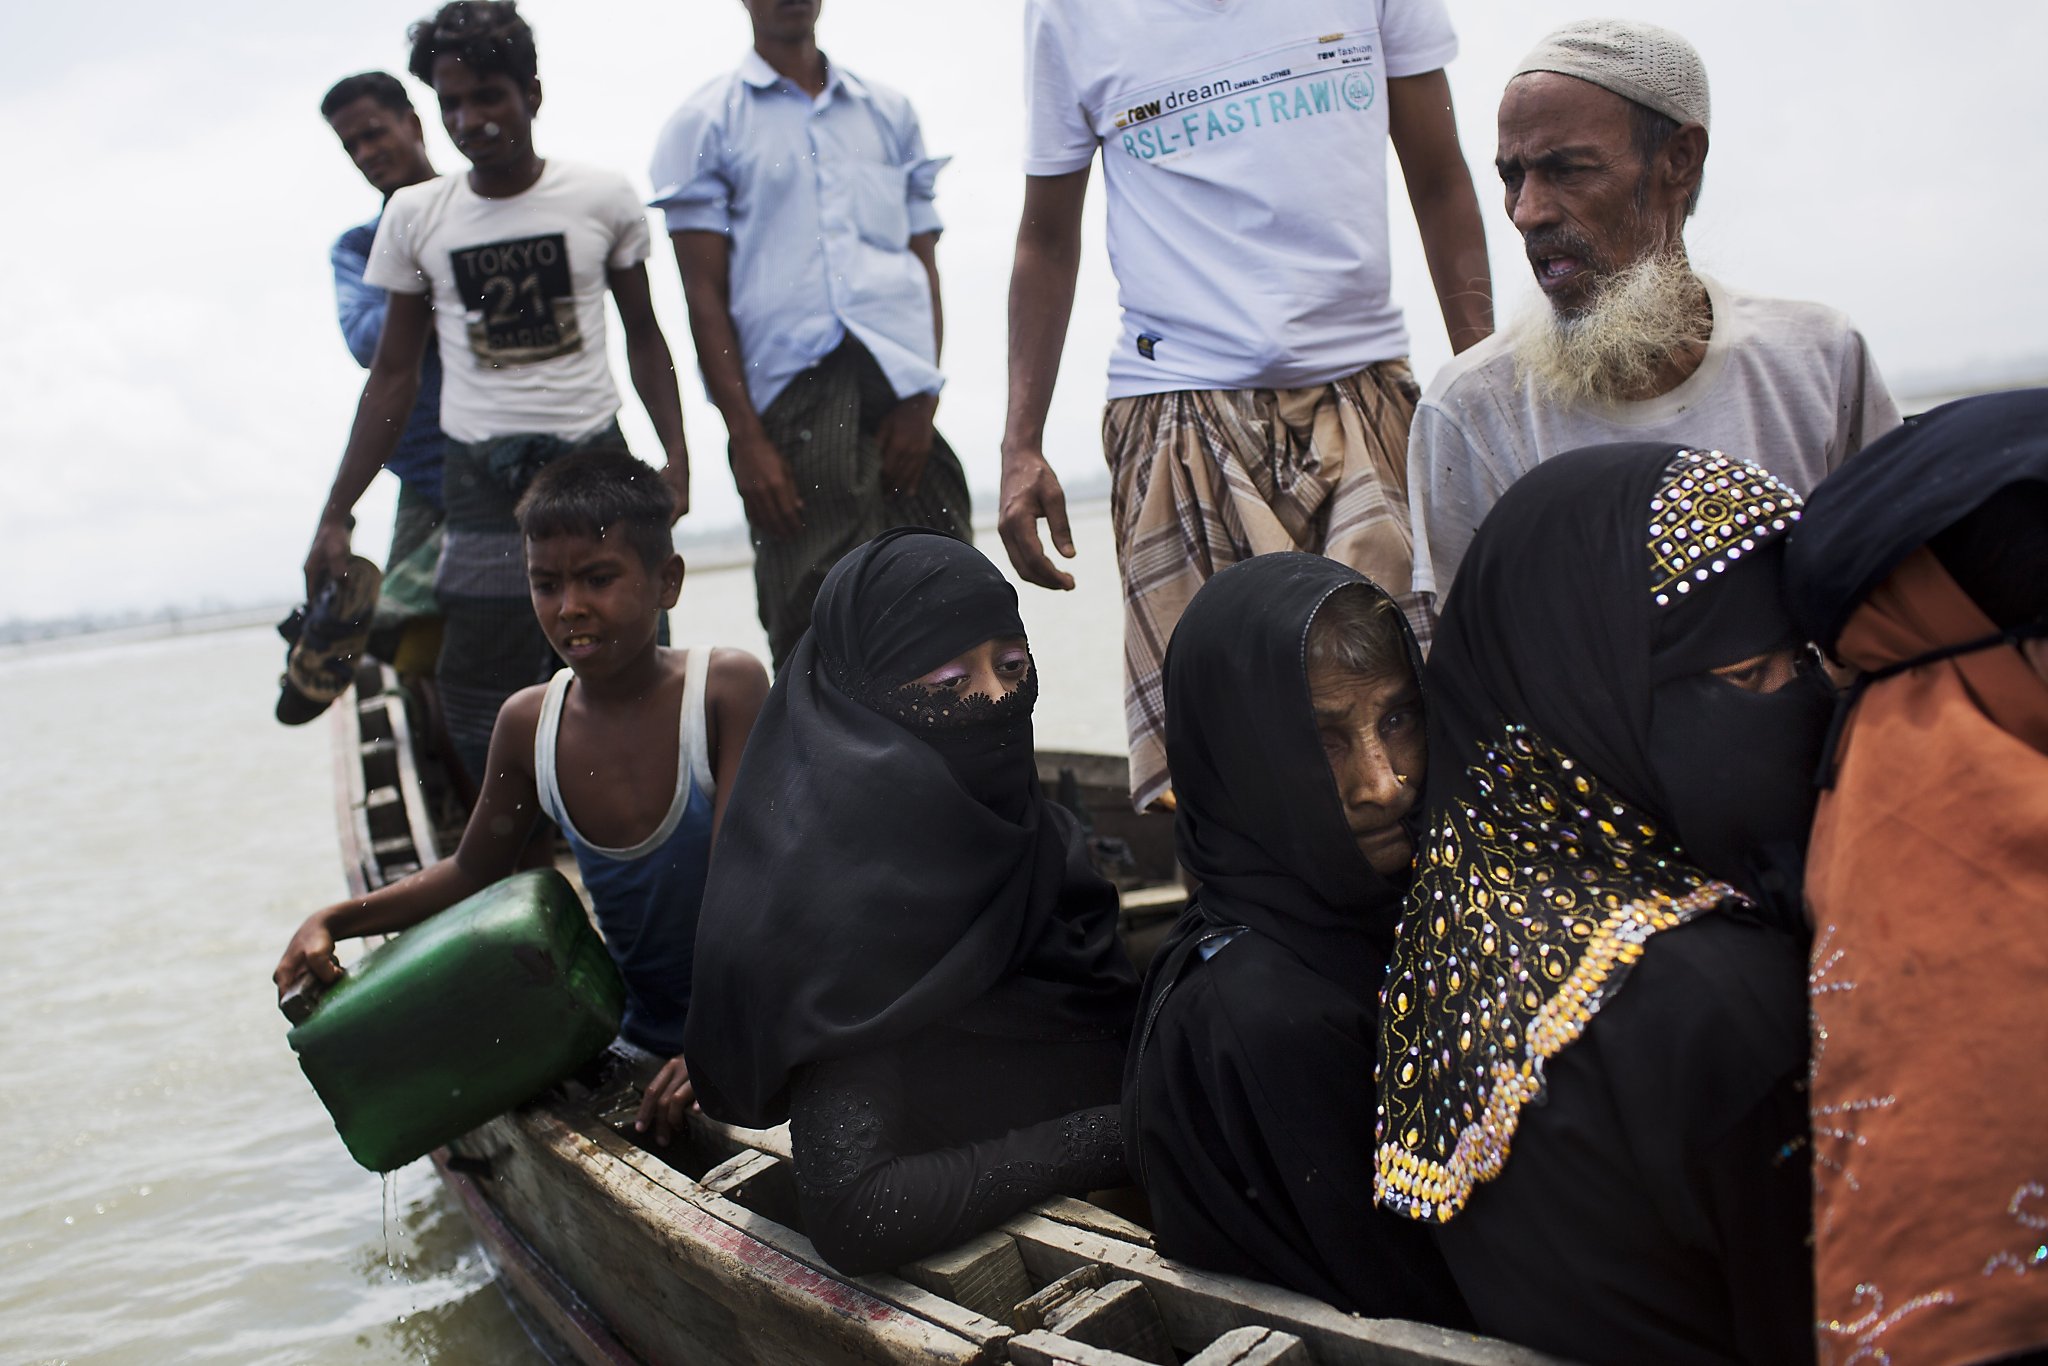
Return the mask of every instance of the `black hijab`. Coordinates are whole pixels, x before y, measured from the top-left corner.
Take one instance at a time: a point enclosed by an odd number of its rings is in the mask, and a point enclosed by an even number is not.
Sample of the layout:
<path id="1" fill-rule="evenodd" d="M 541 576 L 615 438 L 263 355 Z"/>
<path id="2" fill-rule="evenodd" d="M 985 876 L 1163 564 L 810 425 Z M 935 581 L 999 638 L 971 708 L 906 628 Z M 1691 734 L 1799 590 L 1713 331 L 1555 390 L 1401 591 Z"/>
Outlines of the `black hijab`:
<path id="1" fill-rule="evenodd" d="M 847 554 L 824 580 L 807 631 L 773 686 L 744 753 L 706 883 L 684 1047 L 702 1106 L 716 1118 L 760 1128 L 785 1118 L 790 1074 L 804 1064 L 886 1046 L 932 1024 L 1033 1039 L 1115 1037 L 1128 1027 L 1134 980 L 1116 940 L 1117 895 L 1091 868 L 1073 819 L 1039 793 L 1030 722 L 1036 679 L 1002 702 L 934 701 L 904 686 L 980 642 L 1023 633 L 1014 590 L 979 551 L 946 536 L 899 528 Z"/>
<path id="2" fill-rule="evenodd" d="M 1753 857 L 1763 846 L 1802 845 L 1812 809 L 1812 771 L 1828 716 L 1826 693 L 1801 680 L 1771 695 L 1748 694 L 1701 673 L 1794 641 L 1797 632 L 1781 603 L 1783 538 L 1799 515 L 1799 496 L 1759 467 L 1718 454 L 1634 443 L 1559 454 L 1511 486 L 1479 529 L 1446 607 L 1424 680 L 1429 701 L 1429 826 L 1386 982 L 1378 1063 L 1382 1103 L 1376 1197 L 1416 1218 L 1447 1220 L 1504 1164 L 1521 1106 L 1541 1093 L 1544 1061 L 1569 1045 L 1622 982 L 1648 937 L 1717 907 L 1749 904 L 1728 880 L 1754 881 Z"/>
<path id="3" fill-rule="evenodd" d="M 2000 589 L 2018 586 L 2013 571 L 2026 563 L 2019 541 L 2026 533 L 2023 519 L 1995 526 L 1997 496 L 2016 487 L 2048 482 L 2048 389 L 2032 389 L 1968 398 L 1919 414 L 1872 444 L 1821 483 L 1810 502 L 1813 516 L 1791 540 L 1788 566 L 1789 600 L 1806 636 L 1831 651 L 1851 613 L 1916 549 L 1931 542 L 1953 577 L 1976 597 L 2000 626 L 2013 626 L 2024 611 L 2001 611 Z M 1966 534 L 1947 538 L 1942 533 L 1971 521 Z"/>
<path id="4" fill-rule="evenodd" d="M 1405 620 L 1377 586 L 1354 570 L 1318 555 L 1280 553 L 1259 556 L 1220 571 L 1195 595 L 1176 628 L 1165 661 L 1166 741 L 1177 806 L 1176 839 L 1180 861 L 1200 886 L 1196 902 L 1210 923 L 1244 925 L 1285 946 L 1348 994 L 1376 996 L 1406 884 L 1379 875 L 1358 848 L 1322 748 L 1309 694 L 1305 645 L 1315 613 L 1337 592 L 1348 589 L 1385 600 L 1402 633 L 1409 666 L 1420 680 L 1421 660 Z"/>
<path id="5" fill-rule="evenodd" d="M 1146 1032 L 1127 1060 L 1123 1124 L 1128 1159 L 1150 1199 L 1162 1251 L 1196 1265 L 1274 1281 L 1356 1312 L 1462 1326 L 1469 1320 L 1426 1229 L 1371 1208 L 1370 1148 L 1374 1099 L 1364 1083 L 1377 1041 L 1378 996 L 1407 879 L 1382 877 L 1359 850 L 1322 747 L 1309 688 L 1306 642 L 1317 614 L 1343 594 L 1371 595 L 1401 631 L 1404 666 L 1420 679 L 1421 661 L 1403 615 L 1379 588 L 1350 568 L 1319 556 L 1282 552 L 1255 557 L 1217 573 L 1195 595 L 1176 627 L 1165 661 L 1167 751 L 1176 794 L 1178 857 L 1200 888 L 1148 973 L 1140 1016 Z M 1201 967 L 1197 954 L 1239 927 L 1249 933 Z"/>

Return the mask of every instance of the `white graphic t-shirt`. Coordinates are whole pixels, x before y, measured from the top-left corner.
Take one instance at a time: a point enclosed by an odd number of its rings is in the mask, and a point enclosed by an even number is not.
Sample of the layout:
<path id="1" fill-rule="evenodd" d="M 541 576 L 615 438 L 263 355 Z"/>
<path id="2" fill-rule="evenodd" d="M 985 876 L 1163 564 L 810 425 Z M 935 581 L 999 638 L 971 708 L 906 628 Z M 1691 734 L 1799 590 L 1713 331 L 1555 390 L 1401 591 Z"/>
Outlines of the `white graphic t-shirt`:
<path id="1" fill-rule="evenodd" d="M 365 282 L 399 293 L 431 293 L 444 376 L 440 425 L 450 438 L 466 442 L 525 432 L 581 437 L 613 418 L 620 401 L 608 364 L 604 307 L 608 273 L 646 260 L 650 241 L 645 211 L 630 182 L 617 173 L 550 158 L 533 187 L 507 199 L 482 198 L 470 188 L 467 174 L 452 174 L 397 191 L 386 206 L 365 273 Z"/>
<path id="2" fill-rule="evenodd" d="M 1386 80 L 1437 70 L 1456 55 L 1456 39 L 1441 0 L 1026 0 L 1027 174 L 1051 176 L 1084 169 L 1100 147 L 1108 190 L 1108 242 L 1124 323 L 1110 363 L 1110 397 L 1207 388 L 1299 387 L 1327 382 L 1409 349 L 1402 315 L 1389 296 L 1386 191 L 1388 136 Z"/>

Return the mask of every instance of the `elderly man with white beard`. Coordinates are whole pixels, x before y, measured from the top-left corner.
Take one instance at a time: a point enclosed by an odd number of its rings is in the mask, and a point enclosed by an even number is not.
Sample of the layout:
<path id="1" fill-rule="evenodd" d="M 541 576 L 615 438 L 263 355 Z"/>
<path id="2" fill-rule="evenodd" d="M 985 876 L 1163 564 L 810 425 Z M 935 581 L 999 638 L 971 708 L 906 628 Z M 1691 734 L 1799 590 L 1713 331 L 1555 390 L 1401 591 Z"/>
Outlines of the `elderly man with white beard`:
<path id="1" fill-rule="evenodd" d="M 1696 50 L 1675 32 L 1630 21 L 1588 19 L 1547 35 L 1520 63 L 1499 108 L 1497 163 L 1506 203 L 1541 292 L 1505 329 L 1453 359 L 1437 376 L 1413 419 L 1408 456 L 1415 590 L 1440 605 L 1477 526 L 1506 487 L 1548 457 L 1575 447 L 1621 441 L 1672 441 L 1724 450 L 1759 462 L 1804 494 L 1847 457 L 1900 422 L 1862 336 L 1842 313 L 1823 305 L 1749 295 L 1692 271 L 1682 231 L 1700 196 L 1710 114 L 1706 73 Z"/>

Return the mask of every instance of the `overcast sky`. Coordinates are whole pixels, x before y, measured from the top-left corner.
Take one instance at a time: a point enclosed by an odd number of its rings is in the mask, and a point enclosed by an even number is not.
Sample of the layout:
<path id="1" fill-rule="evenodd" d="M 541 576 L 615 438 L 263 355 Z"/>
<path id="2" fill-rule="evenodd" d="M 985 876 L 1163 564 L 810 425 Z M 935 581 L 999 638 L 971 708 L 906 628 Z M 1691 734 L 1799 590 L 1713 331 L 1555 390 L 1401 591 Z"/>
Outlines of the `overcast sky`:
<path id="1" fill-rule="evenodd" d="M 0 220 L 14 330 L 0 336 L 0 452 L 10 489 L 0 501 L 0 619 L 214 601 L 245 603 L 287 599 L 363 382 L 335 325 L 326 250 L 336 235 L 378 208 L 316 112 L 321 93 L 338 76 L 370 67 L 403 70 L 405 27 L 424 7 L 390 0 L 315 5 L 229 0 L 187 5 L 106 0 L 88 7 L 15 7 L 0 60 L 0 163 L 14 208 Z M 1839 305 L 1861 324 L 1885 373 L 1908 388 L 1971 373 L 2048 375 L 2048 183 L 2042 175 L 2048 4 L 1963 0 L 1936 7 L 1893 0 L 1599 0 L 1450 0 L 1464 49 L 1450 70 L 1467 157 L 1473 163 L 1504 309 L 1532 289 L 1491 173 L 1494 106 L 1514 59 L 1551 25 L 1595 11 L 1669 23 L 1700 47 L 1712 81 L 1715 119 L 1704 201 L 1688 235 L 1695 262 L 1732 283 Z M 848 68 L 905 90 L 921 112 L 929 148 L 955 158 L 940 180 L 949 383 L 939 417 L 981 494 L 992 495 L 1002 417 L 1005 288 L 1021 188 L 1020 0 L 830 0 L 820 25 L 826 51 Z M 540 152 L 618 167 L 642 187 L 652 139 L 674 103 L 736 62 L 749 42 L 740 0 L 528 0 L 546 96 L 535 139 Z M 1099 238 L 1099 192 L 1091 209 L 1089 253 L 1047 447 L 1068 476 L 1099 469 L 1098 417 L 1115 301 Z M 673 261 L 661 243 L 651 264 L 657 307 L 678 359 L 695 470 L 693 525 L 736 521 L 721 424 L 697 382 Z M 1417 372 L 1425 381 L 1449 351 L 1399 192 L 1393 208 L 1396 296 L 1408 306 Z M 389 530 L 388 476 L 361 506 L 358 549 L 380 556 Z M 613 349 L 628 436 L 642 456 L 658 451 Z M 442 170 L 462 168 L 416 86 Z"/>

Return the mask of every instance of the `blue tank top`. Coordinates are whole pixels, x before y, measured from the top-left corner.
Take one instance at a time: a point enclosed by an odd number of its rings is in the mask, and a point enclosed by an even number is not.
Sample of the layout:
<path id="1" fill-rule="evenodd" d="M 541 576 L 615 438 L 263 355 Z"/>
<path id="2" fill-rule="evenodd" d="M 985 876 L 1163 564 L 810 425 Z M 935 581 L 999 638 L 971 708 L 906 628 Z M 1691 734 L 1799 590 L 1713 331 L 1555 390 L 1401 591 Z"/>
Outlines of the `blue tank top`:
<path id="1" fill-rule="evenodd" d="M 535 740 L 535 775 L 541 807 L 560 827 L 572 850 L 600 930 L 626 984 L 627 1004 L 619 1035 L 629 1043 L 666 1057 L 680 1053 L 690 990 L 694 943 L 710 853 L 714 788 L 707 742 L 705 683 L 711 649 L 702 646 L 688 651 L 675 796 L 663 821 L 644 841 L 624 850 L 593 845 L 578 832 L 562 798 L 557 775 L 556 744 L 563 702 L 574 673 L 562 668 L 548 684 Z"/>

